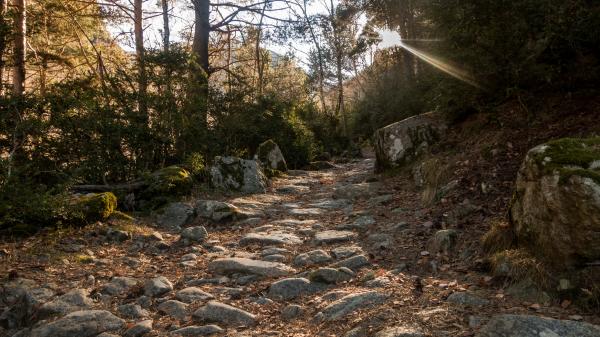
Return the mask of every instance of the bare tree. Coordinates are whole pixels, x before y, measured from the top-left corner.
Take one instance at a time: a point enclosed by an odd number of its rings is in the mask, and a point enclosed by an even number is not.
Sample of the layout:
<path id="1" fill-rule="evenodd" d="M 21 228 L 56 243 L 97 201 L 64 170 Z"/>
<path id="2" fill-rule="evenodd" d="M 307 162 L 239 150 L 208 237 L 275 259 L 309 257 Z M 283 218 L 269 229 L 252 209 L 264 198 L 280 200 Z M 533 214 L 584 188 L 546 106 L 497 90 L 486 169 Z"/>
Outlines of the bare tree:
<path id="1" fill-rule="evenodd" d="M 291 10 L 295 12 L 297 16 L 301 16 L 301 17 L 309 32 L 311 41 L 316 52 L 318 72 L 317 75 L 318 89 L 319 97 L 321 104 L 321 109 L 324 113 L 327 110 L 325 96 L 325 92 L 324 85 L 325 87 L 324 55 L 322 47 L 318 37 L 315 24 L 308 13 L 308 0 L 295 0 L 294 5 L 300 9 L 300 15 L 296 13 L 295 8 L 291 6 Z"/>

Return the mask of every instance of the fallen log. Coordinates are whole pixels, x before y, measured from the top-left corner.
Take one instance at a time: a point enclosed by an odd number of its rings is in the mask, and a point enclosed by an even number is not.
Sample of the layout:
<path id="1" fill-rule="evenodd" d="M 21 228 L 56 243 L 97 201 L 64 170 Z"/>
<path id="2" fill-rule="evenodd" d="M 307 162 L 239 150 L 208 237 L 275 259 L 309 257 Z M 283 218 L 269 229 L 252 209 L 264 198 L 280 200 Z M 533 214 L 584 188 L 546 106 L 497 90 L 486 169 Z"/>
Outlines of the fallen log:
<path id="1" fill-rule="evenodd" d="M 141 189 L 149 185 L 148 183 L 143 181 L 135 182 L 121 184 L 109 185 L 74 185 L 71 189 L 76 192 L 105 192 L 124 191 L 129 192 Z"/>

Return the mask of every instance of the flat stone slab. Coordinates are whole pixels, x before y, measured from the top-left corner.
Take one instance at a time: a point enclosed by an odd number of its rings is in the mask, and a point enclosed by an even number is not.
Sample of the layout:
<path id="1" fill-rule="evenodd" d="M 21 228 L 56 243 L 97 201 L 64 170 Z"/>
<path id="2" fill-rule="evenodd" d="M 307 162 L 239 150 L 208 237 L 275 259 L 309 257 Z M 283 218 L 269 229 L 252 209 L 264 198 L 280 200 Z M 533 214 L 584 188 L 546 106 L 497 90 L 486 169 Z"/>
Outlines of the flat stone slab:
<path id="1" fill-rule="evenodd" d="M 312 294 L 324 289 L 326 287 L 321 284 L 311 283 L 308 279 L 302 278 L 286 278 L 273 283 L 269 289 L 268 297 L 274 299 L 286 300 L 290 300 L 302 296 Z"/>
<path id="2" fill-rule="evenodd" d="M 310 187 L 306 186 L 294 185 L 286 185 L 275 188 L 277 189 L 275 190 L 280 193 L 287 194 L 299 194 L 306 193 L 310 191 Z"/>
<path id="3" fill-rule="evenodd" d="M 363 267 L 370 265 L 370 263 L 368 259 L 365 255 L 356 255 L 343 260 L 342 260 L 331 265 L 329 266 L 334 268 L 345 267 L 355 271 Z"/>
<path id="4" fill-rule="evenodd" d="M 492 318 L 479 332 L 475 337 L 557 337 L 595 337 L 600 336 L 600 326 L 589 324 L 590 323 L 554 319 L 529 315 L 497 315 Z"/>
<path id="5" fill-rule="evenodd" d="M 203 336 L 207 336 L 212 335 L 223 332 L 223 329 L 216 325 L 209 325 L 197 326 L 193 325 L 195 326 L 190 326 L 178 329 L 171 332 L 170 336 L 192 337 Z"/>
<path id="6" fill-rule="evenodd" d="M 315 317 L 315 321 L 334 321 L 342 318 L 347 315 L 360 309 L 367 308 L 384 303 L 389 296 L 376 291 L 370 291 L 368 292 L 358 293 L 345 296 L 329 305 Z"/>
<path id="7" fill-rule="evenodd" d="M 177 299 L 185 303 L 191 303 L 197 301 L 202 301 L 211 299 L 214 297 L 210 294 L 205 292 L 199 288 L 195 287 L 189 287 L 181 290 L 177 291 L 176 295 L 175 295 Z"/>
<path id="8" fill-rule="evenodd" d="M 330 255 L 326 252 L 322 250 L 315 250 L 297 255 L 294 259 L 294 265 L 299 266 L 305 266 L 316 265 L 330 262 L 332 259 Z"/>
<path id="9" fill-rule="evenodd" d="M 214 301 L 211 301 L 206 305 L 195 311 L 193 315 L 194 319 L 209 322 L 217 322 L 227 326 L 238 327 L 245 327 L 252 326 L 257 324 L 257 319 L 255 315 L 243 310 L 226 304 Z"/>
<path id="10" fill-rule="evenodd" d="M 125 326 L 126 322 L 107 311 L 101 310 L 85 310 L 83 311 L 76 311 L 65 316 L 53 322 L 44 324 L 33 329 L 28 336 L 33 337 L 69 337 L 73 336 L 88 337 L 92 337 L 108 331 L 117 331 L 121 329 Z"/>
<path id="11" fill-rule="evenodd" d="M 351 204 L 350 200 L 346 199 L 323 199 L 325 200 L 317 201 L 319 202 L 309 204 L 310 207 L 326 209 L 342 209 L 347 207 L 351 205 Z"/>
<path id="12" fill-rule="evenodd" d="M 288 210 L 288 214 L 302 216 L 316 215 L 320 215 L 324 213 L 323 209 L 317 208 L 296 208 Z"/>
<path id="13" fill-rule="evenodd" d="M 269 277 L 274 277 L 285 276 L 296 272 L 294 269 L 282 263 L 248 259 L 249 258 L 222 258 L 211 261 L 208 266 L 209 271 L 218 274 L 225 275 L 223 274 L 242 273 L 251 274 Z"/>
<path id="14" fill-rule="evenodd" d="M 88 296 L 88 291 L 81 289 L 74 289 L 58 297 L 51 301 L 44 304 L 39 308 L 38 315 L 43 318 L 62 315 L 72 312 L 89 309 L 93 306 L 94 302 Z"/>
<path id="15" fill-rule="evenodd" d="M 249 233 L 244 236 L 240 241 L 240 245 L 248 245 L 252 244 L 267 245 L 294 245 L 303 243 L 303 240 L 294 234 L 281 232 L 272 232 L 270 233 Z"/>
<path id="16" fill-rule="evenodd" d="M 316 270 L 311 272 L 309 277 L 312 281 L 325 283 L 330 284 L 334 284 L 351 280 L 355 275 L 353 271 L 348 268 L 343 267 L 338 269 L 330 268 L 320 268 Z"/>
<path id="17" fill-rule="evenodd" d="M 375 337 L 424 337 L 424 335 L 421 331 L 414 328 L 399 326 L 393 327 L 386 328 L 380 331 L 373 336 Z"/>
<path id="18" fill-rule="evenodd" d="M 326 244 L 343 242 L 350 241 L 356 238 L 357 234 L 353 232 L 349 231 L 328 230 L 326 231 L 318 232 L 315 236 L 314 240 L 315 244 Z"/>
<path id="19" fill-rule="evenodd" d="M 318 222 L 315 220 L 307 220 L 287 219 L 281 219 L 283 220 L 278 220 L 270 222 L 270 224 L 275 226 L 292 227 L 297 227 L 309 225 L 312 225 Z"/>
<path id="20" fill-rule="evenodd" d="M 375 224 L 376 222 L 373 216 L 367 215 L 365 216 L 361 216 L 354 220 L 352 223 L 348 224 L 344 224 L 337 227 L 337 228 L 342 229 L 350 229 L 365 230 L 371 225 Z"/>
<path id="21" fill-rule="evenodd" d="M 354 199 L 372 197 L 376 195 L 381 185 L 380 183 L 361 183 L 357 184 L 342 185 L 334 189 L 334 197 L 341 199 Z"/>
<path id="22" fill-rule="evenodd" d="M 337 247 L 331 250 L 332 255 L 337 259 L 344 259 L 355 255 L 362 254 L 363 254 L 363 249 L 359 246 L 340 246 L 342 247 Z"/>

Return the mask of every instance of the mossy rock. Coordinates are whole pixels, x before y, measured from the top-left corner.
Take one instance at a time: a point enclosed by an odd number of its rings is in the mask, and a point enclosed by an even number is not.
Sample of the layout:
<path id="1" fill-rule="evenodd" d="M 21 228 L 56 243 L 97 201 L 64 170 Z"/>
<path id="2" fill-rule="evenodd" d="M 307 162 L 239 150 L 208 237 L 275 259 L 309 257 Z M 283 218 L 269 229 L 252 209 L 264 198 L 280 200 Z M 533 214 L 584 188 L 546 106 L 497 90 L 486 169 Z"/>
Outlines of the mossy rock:
<path id="1" fill-rule="evenodd" d="M 518 173 L 515 192 L 510 208 L 510 221 L 517 239 L 518 246 L 526 248 L 537 257 L 558 270 L 576 269 L 590 262 L 600 259 L 600 137 L 584 139 L 576 139 L 568 138 L 555 140 L 538 146 L 529 151 Z"/>
<path id="2" fill-rule="evenodd" d="M 75 211 L 81 213 L 85 222 L 93 222 L 107 219 L 115 212 L 117 205 L 117 198 L 112 192 L 103 192 L 105 193 L 89 194 L 78 198 L 74 205 Z"/>
<path id="3" fill-rule="evenodd" d="M 265 169 L 269 169 L 277 171 L 283 172 L 287 171 L 287 164 L 284 157 L 282 152 L 277 144 L 272 140 L 267 140 L 259 145 L 256 156 L 258 160 L 262 163 Z"/>
<path id="4" fill-rule="evenodd" d="M 193 180 L 190 173 L 185 169 L 179 166 L 170 166 L 154 172 L 145 179 L 148 185 L 140 194 L 139 199 L 144 209 L 153 209 L 163 205 L 175 197 L 189 194 L 191 192 L 193 185 Z"/>

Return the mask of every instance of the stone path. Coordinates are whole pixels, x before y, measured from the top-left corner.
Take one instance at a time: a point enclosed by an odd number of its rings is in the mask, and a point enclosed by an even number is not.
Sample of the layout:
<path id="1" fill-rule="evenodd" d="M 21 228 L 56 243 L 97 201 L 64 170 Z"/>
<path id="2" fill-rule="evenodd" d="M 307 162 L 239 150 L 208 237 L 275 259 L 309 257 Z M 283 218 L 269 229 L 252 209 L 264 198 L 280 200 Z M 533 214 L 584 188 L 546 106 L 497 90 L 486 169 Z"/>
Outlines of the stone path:
<path id="1" fill-rule="evenodd" d="M 470 258 L 462 252 L 449 253 L 455 245 L 457 232 L 437 231 L 418 204 L 418 195 L 409 189 L 395 190 L 393 185 L 375 181 L 372 173 L 373 159 L 365 159 L 324 171 L 312 172 L 296 171 L 276 180 L 266 194 L 231 198 L 225 202 L 200 201 L 195 204 L 178 203 L 171 206 L 150 226 L 141 231 L 94 231 L 60 245 L 90 259 L 84 262 L 43 263 L 42 272 L 36 273 L 31 267 L 23 268 L 2 287 L 1 335 L 21 337 L 136 336 L 339 336 L 352 337 L 467 336 L 488 337 L 535 336 L 600 337 L 600 327 L 580 322 L 540 319 L 527 307 L 521 308 L 496 289 L 479 286 L 486 275 L 468 271 L 461 263 Z M 561 308 L 551 307 L 539 314 L 565 318 Z M 513 323 L 524 331 L 509 331 Z M 500 311 L 511 315 L 496 316 Z"/>

